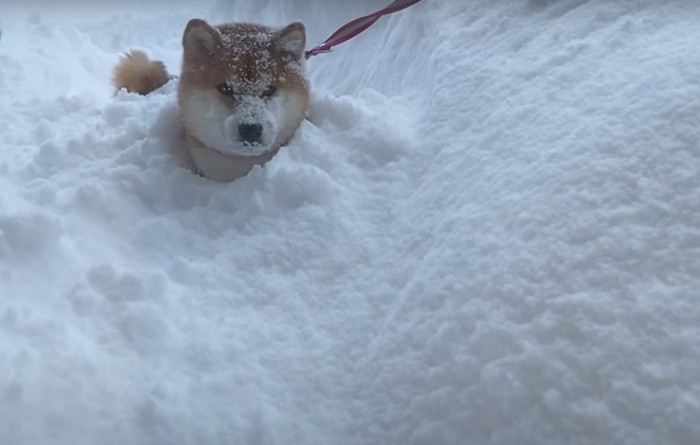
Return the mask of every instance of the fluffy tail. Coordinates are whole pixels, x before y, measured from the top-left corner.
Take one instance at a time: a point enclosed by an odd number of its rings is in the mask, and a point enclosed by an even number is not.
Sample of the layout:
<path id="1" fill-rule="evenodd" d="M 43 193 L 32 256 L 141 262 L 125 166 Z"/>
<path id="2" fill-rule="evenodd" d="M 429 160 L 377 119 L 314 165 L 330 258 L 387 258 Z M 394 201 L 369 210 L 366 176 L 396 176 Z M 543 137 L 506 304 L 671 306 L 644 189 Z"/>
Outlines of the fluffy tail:
<path id="1" fill-rule="evenodd" d="M 170 77 L 163 63 L 159 61 L 151 61 L 144 52 L 137 50 L 132 50 L 125 53 L 115 68 L 113 74 L 113 84 L 117 92 L 123 88 L 130 92 L 134 92 L 143 95 L 145 95 L 166 84 Z"/>

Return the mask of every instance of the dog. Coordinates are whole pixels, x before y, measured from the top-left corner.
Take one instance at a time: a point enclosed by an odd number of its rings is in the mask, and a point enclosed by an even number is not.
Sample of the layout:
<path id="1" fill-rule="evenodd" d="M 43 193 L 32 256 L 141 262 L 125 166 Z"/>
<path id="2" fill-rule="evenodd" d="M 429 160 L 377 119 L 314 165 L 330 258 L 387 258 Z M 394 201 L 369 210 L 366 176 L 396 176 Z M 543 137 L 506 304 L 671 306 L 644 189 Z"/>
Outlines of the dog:
<path id="1" fill-rule="evenodd" d="M 215 181 L 230 181 L 245 175 L 256 165 L 263 165 L 288 143 L 308 113 L 310 95 L 305 66 L 306 29 L 302 23 L 295 22 L 281 28 L 245 23 L 235 23 L 212 26 L 202 19 L 192 19 L 187 24 L 182 38 L 183 56 L 178 88 L 178 105 L 185 132 L 185 146 L 198 173 Z M 130 92 L 146 95 L 167 83 L 171 78 L 162 62 L 150 60 L 144 52 L 131 50 L 124 55 L 115 68 L 113 74 L 113 84 L 117 91 L 124 89 Z"/>

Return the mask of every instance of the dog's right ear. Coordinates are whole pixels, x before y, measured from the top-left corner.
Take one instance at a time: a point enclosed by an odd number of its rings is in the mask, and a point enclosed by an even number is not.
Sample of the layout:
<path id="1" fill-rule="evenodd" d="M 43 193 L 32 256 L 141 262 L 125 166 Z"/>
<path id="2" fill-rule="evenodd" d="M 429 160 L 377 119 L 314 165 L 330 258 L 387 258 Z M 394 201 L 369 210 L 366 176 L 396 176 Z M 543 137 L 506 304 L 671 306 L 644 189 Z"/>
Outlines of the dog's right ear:
<path id="1" fill-rule="evenodd" d="M 205 21 L 201 19 L 191 19 L 188 23 L 184 32 L 182 42 L 184 50 L 185 56 L 189 58 L 200 59 L 205 59 L 213 55 L 221 44 L 222 38 L 219 32 Z"/>

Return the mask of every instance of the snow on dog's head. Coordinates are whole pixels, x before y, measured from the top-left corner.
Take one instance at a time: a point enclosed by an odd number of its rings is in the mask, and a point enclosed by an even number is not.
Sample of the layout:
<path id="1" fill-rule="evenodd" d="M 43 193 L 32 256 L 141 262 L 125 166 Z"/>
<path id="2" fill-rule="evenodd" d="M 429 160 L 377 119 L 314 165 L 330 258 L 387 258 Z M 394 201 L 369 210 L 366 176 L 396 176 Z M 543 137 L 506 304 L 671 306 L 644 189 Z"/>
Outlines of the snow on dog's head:
<path id="1" fill-rule="evenodd" d="M 309 94 L 304 65 L 305 29 L 302 23 L 293 23 L 283 28 L 274 28 L 252 24 L 229 24 L 213 27 L 199 19 L 193 19 L 187 25 L 183 38 L 184 55 L 179 90 L 179 97 L 183 120 L 189 134 L 208 146 L 226 154 L 245 156 L 257 156 L 274 151 L 289 140 L 305 116 L 309 100 Z"/>

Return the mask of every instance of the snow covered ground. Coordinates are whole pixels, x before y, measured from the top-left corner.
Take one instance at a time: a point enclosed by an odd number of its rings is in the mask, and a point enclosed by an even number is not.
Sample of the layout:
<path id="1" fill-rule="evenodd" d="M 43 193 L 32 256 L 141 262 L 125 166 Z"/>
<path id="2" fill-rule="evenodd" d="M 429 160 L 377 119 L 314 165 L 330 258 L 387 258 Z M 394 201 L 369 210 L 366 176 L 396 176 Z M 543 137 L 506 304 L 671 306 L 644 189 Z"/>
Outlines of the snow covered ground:
<path id="1" fill-rule="evenodd" d="M 355 40 L 308 62 L 314 93 L 310 117 L 291 144 L 264 167 L 231 184 L 214 183 L 191 174 L 181 146 L 173 83 L 149 97 L 111 93 L 108 76 L 122 50 L 142 48 L 178 72 L 183 25 L 194 15 L 216 22 L 242 20 L 281 25 L 296 19 L 306 22 L 311 47 L 347 21 L 384 5 L 384 1 L 275 0 L 225 2 L 131 2 L 97 7 L 95 3 L 5 2 L 0 12 L 0 87 L 0 445 L 293 444 L 381 445 L 564 444 L 697 445 L 700 441 L 700 37 L 698 2 L 538 0 L 429 0 L 380 22 Z"/>

